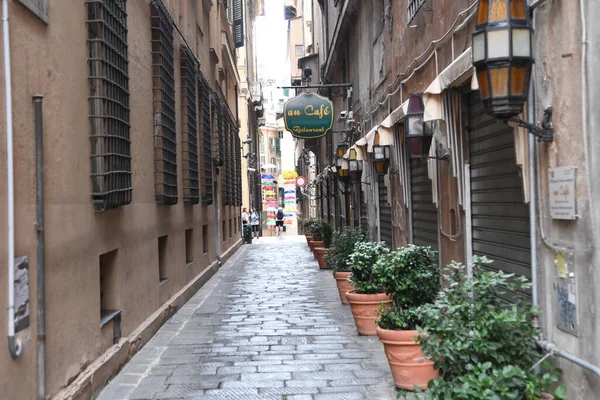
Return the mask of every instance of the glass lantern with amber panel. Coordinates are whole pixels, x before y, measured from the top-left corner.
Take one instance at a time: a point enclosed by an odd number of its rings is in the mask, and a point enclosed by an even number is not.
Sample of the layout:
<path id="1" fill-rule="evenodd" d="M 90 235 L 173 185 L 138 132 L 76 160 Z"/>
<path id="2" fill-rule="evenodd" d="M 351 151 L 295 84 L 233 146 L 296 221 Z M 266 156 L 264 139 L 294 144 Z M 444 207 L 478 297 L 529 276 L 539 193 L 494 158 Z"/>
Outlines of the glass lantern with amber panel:
<path id="1" fill-rule="evenodd" d="M 356 182 L 360 181 L 362 176 L 363 166 L 363 162 L 359 160 L 358 161 L 357 152 L 355 148 L 350 148 L 349 153 L 348 162 L 350 177 L 351 181 Z"/>
<path id="2" fill-rule="evenodd" d="M 476 69 L 482 100 L 486 109 L 489 114 L 502 119 L 508 119 L 517 115 L 522 112 L 523 106 L 527 99 L 532 67 L 534 60 L 532 56 L 532 37 L 533 31 L 529 11 L 525 0 L 479 0 L 476 25 L 472 40 L 472 48 L 473 64 Z"/>
<path id="3" fill-rule="evenodd" d="M 338 176 L 340 180 L 344 181 L 348 179 L 348 171 L 347 164 L 345 163 L 343 158 L 347 151 L 349 146 L 345 143 L 339 143 L 336 149 L 336 169 Z"/>
<path id="4" fill-rule="evenodd" d="M 375 171 L 377 175 L 383 175 L 387 174 L 390 161 L 390 145 L 385 145 L 383 146 L 379 144 L 380 140 L 380 136 L 379 132 L 376 132 L 375 139 L 375 143 L 373 146 L 373 153 L 374 165 Z"/>

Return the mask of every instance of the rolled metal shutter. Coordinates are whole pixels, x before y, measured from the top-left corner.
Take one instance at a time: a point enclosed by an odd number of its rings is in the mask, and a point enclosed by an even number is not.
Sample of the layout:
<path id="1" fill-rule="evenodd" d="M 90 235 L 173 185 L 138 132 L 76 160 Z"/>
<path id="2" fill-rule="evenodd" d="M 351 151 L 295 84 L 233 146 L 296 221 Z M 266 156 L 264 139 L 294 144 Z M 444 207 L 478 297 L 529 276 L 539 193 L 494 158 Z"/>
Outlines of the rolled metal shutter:
<path id="1" fill-rule="evenodd" d="M 432 183 L 428 176 L 428 172 L 427 163 L 421 160 L 415 159 L 410 159 L 411 189 L 411 202 L 412 224 L 413 244 L 423 246 L 430 246 L 434 251 L 439 251 L 438 240 L 438 216 L 437 209 L 433 203 L 433 196 Z"/>
<path id="2" fill-rule="evenodd" d="M 391 208 L 388 197 L 388 189 L 385 184 L 385 180 L 383 175 L 378 175 L 379 205 L 380 229 L 381 240 L 385 242 L 386 246 L 391 249 L 393 245 L 393 237 L 392 214 Z"/>
<path id="3" fill-rule="evenodd" d="M 472 238 L 473 254 L 484 255 L 494 262 L 485 267 L 531 278 L 530 231 L 529 207 L 524 202 L 523 187 L 516 160 L 513 129 L 504 123 L 486 114 L 478 92 L 469 95 L 469 146 L 471 178 Z M 514 298 L 514 294 L 508 293 L 502 297 L 509 301 Z"/>

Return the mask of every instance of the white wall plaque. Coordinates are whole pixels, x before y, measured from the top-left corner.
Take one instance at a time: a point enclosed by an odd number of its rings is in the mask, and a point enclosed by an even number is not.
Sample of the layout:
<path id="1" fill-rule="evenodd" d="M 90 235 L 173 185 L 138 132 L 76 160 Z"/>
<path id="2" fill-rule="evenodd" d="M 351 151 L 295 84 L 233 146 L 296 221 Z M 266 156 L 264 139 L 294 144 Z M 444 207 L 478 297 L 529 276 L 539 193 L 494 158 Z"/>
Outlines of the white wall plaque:
<path id="1" fill-rule="evenodd" d="M 558 167 L 549 169 L 549 200 L 551 216 L 553 219 L 568 220 L 574 220 L 577 218 L 575 180 L 576 182 L 576 168 L 572 166 Z"/>
<path id="2" fill-rule="evenodd" d="M 30 10 L 37 16 L 46 23 L 48 23 L 48 0 L 19 0 L 21 4 L 22 4 Z"/>

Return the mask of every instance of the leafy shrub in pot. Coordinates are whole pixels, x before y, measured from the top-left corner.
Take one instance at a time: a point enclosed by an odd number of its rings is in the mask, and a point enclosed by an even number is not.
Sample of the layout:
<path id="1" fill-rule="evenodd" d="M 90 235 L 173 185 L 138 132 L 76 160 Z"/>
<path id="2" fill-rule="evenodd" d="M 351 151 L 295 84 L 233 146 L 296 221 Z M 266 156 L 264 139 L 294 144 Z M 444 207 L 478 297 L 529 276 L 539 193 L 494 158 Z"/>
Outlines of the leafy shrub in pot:
<path id="1" fill-rule="evenodd" d="M 352 274 L 348 281 L 357 288 L 356 290 L 347 292 L 346 296 L 350 306 L 359 334 L 364 335 L 376 335 L 376 328 L 375 319 L 378 314 L 378 309 L 381 304 L 384 308 L 390 305 L 391 301 L 390 297 L 383 292 L 381 281 L 381 277 L 378 273 L 376 266 L 378 259 L 390 251 L 381 243 L 365 242 L 363 243 L 357 243 L 353 252 L 350 257 L 349 269 Z"/>
<path id="2" fill-rule="evenodd" d="M 418 340 L 418 333 L 415 328 L 419 322 L 412 311 L 417 307 L 435 301 L 440 287 L 440 269 L 438 265 L 435 252 L 428 247 L 411 245 L 390 253 L 380 258 L 376 266 L 384 290 L 392 299 L 392 307 L 380 310 L 381 314 L 377 321 L 378 326 L 377 333 L 384 347 L 396 386 L 401 389 L 412 390 L 416 387 L 426 388 L 430 380 L 437 378 L 438 374 L 434 367 L 433 362 L 423 357 Z"/>
<path id="3" fill-rule="evenodd" d="M 341 302 L 344 304 L 348 304 L 346 296 L 346 292 L 357 289 L 347 281 L 351 276 L 349 269 L 350 256 L 354 251 L 355 244 L 369 240 L 369 235 L 367 231 L 361 228 L 348 227 L 343 230 L 340 230 L 333 233 L 330 251 L 325 257 L 328 264 L 334 271 L 334 277 L 335 277 Z"/>
<path id="4" fill-rule="evenodd" d="M 423 322 L 420 339 L 425 355 L 431 358 L 440 372 L 440 379 L 431 381 L 425 399 L 519 399 L 536 400 L 541 398 L 558 379 L 558 371 L 547 364 L 542 366 L 542 373 L 537 373 L 533 367 L 544 357 L 535 340 L 539 332 L 532 322 L 536 317 L 537 311 L 523 296 L 524 291 L 532 286 L 523 278 L 515 278 L 513 274 L 507 274 L 501 271 L 491 272 L 480 267 L 490 262 L 484 258 L 474 258 L 473 277 L 469 279 L 464 265 L 454 262 L 448 267 L 444 277 L 447 283 L 433 304 L 424 305 L 413 311 L 413 318 Z M 508 293 L 506 289 L 510 290 L 515 301 L 509 305 L 499 297 Z M 552 394 L 559 399 L 565 398 L 566 391 L 562 385 Z"/>

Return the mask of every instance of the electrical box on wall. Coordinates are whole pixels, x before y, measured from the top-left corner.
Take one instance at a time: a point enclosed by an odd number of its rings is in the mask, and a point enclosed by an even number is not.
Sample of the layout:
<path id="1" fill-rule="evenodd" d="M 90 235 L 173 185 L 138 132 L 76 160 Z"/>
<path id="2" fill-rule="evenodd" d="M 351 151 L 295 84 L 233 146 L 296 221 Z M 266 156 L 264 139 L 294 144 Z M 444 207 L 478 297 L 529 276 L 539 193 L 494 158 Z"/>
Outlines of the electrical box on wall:
<path id="1" fill-rule="evenodd" d="M 574 252 L 571 250 L 563 250 L 555 252 L 555 263 L 556 272 L 554 288 L 555 318 L 557 327 L 563 331 L 578 336 L 578 324 L 577 293 L 576 280 L 574 268 Z"/>

